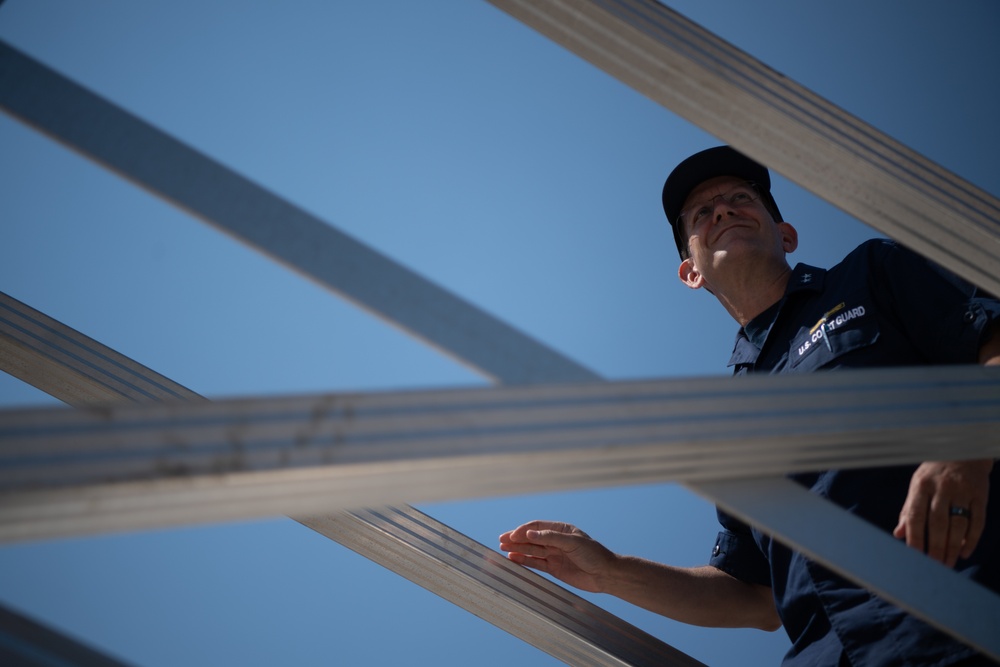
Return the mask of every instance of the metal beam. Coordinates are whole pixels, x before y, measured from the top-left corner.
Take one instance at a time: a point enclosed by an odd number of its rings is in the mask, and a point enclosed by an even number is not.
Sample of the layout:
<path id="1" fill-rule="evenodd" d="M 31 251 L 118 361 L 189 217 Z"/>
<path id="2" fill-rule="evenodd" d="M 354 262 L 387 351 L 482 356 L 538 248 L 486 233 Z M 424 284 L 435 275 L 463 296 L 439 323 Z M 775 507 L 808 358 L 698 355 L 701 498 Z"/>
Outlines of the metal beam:
<path id="1" fill-rule="evenodd" d="M 1000 443 L 992 436 L 1000 430 L 1000 370 L 975 365 L 861 370 L 788 377 L 757 376 L 448 390 L 245 398 L 208 402 L 7 410 L 0 413 L 0 538 L 33 539 L 71 530 L 132 529 L 151 525 L 225 520 L 414 501 L 434 501 L 642 482 L 726 480 L 829 469 L 874 467 L 932 460 L 1000 458 Z"/>
<path id="2" fill-rule="evenodd" d="M 625 665 L 696 667 L 701 663 L 542 577 L 512 562 L 412 508 L 380 508 L 301 519 L 303 524 L 365 555 L 378 563 L 534 645 L 568 664 L 576 666 Z M 381 530 L 371 531 L 372 525 L 380 526 Z M 406 535 L 405 545 L 399 538 Z"/>
<path id="3" fill-rule="evenodd" d="M 23 667 L 128 667 L 125 663 L 101 653 L 75 640 L 61 634 L 38 622 L 4 607 L 0 605 L 0 664 Z"/>
<path id="4" fill-rule="evenodd" d="M 815 495 L 805 494 L 798 505 L 788 506 L 785 491 L 798 485 L 786 478 L 765 478 L 722 483 L 703 482 L 698 489 L 733 515 L 746 520 L 753 518 L 764 531 L 793 531 L 797 538 L 795 549 L 819 562 L 835 556 L 841 573 L 848 572 L 857 581 L 877 580 L 880 585 L 879 595 L 902 608 L 923 611 L 919 615 L 940 629 L 961 628 L 960 632 L 950 631 L 953 635 L 995 660 L 1000 661 L 1000 635 L 997 631 L 1000 617 L 1000 597 L 980 585 L 943 568 L 916 550 L 904 547 L 889 534 Z M 933 608 L 924 607 L 932 596 L 937 598 Z M 942 584 L 947 588 L 933 590 Z"/>
<path id="5" fill-rule="evenodd" d="M 158 374 L 0 291 L 0 369 L 71 405 L 82 406 L 98 403 L 139 402 L 174 400 L 201 401 L 205 399 L 196 393 Z"/>
<path id="6" fill-rule="evenodd" d="M 382 565 L 536 647 L 571 664 L 613 667 L 666 665 L 676 667 L 697 667 L 701 663 L 539 576 L 510 563 L 493 551 L 417 510 L 406 506 L 369 509 L 300 518 L 299 522 Z M 177 400 L 199 403 L 205 398 L 7 295 L 0 293 L 0 367 L 74 405 L 85 406 L 97 402 L 136 403 Z M 43 648 L 49 643 L 29 626 L 0 618 L 0 633 L 5 626 L 17 647 L 30 646 L 41 638 Z M 158 519 L 154 509 L 138 509 L 132 504 L 133 527 L 152 527 Z M 46 521 L 44 511 L 31 510 L 27 517 L 29 522 Z M 211 506 L 187 506 L 198 513 Z"/>
<path id="7" fill-rule="evenodd" d="M 1000 199 L 971 184 L 781 74 L 655 0 L 489 0 L 493 4 L 643 94 L 852 215 L 992 293 L 1000 295 Z"/>
<path id="8" fill-rule="evenodd" d="M 595 379 L 592 373 L 513 330 L 400 268 L 371 250 L 326 235 L 322 223 L 103 100 L 6 45 L 0 43 L 0 108 L 170 201 L 218 225 L 261 250 L 395 322 L 431 344 L 507 383 Z M 962 252 L 939 251 L 916 230 L 910 245 L 994 292 L 1000 292 L 992 222 L 969 229 L 974 239 L 968 250 L 973 266 L 965 264 Z M 640 30 L 627 27 L 622 37 L 611 34 L 602 41 L 612 63 L 623 58 L 614 51 L 635 52 L 639 46 L 638 60 L 651 60 L 641 49 L 649 48 L 655 70 L 668 64 L 655 65 L 661 47 Z M 843 149 L 826 150 L 826 141 L 798 144 L 778 137 L 768 137 L 789 156 L 818 154 L 825 177 L 841 169 Z M 584 13 L 560 16 L 570 30 L 601 29 L 600 23 L 621 26 L 621 18 L 607 12 L 586 16 L 597 4 L 578 2 Z M 794 163 L 771 160 L 757 142 L 748 140 L 757 126 L 745 127 L 733 122 L 744 133 L 730 140 L 736 129 L 721 136 L 785 174 L 793 171 Z M 921 214 L 915 224 L 942 236 L 941 246 L 963 243 L 948 229 L 937 229 Z M 797 548 L 796 524 L 773 524 L 778 538 Z M 925 618 L 932 616 L 936 597 L 931 593 L 912 611 Z M 867 180 L 883 183 L 886 192 L 899 192 L 891 176 L 881 172 Z M 818 561 L 855 579 L 836 564 L 839 554 L 817 554 Z M 807 491 L 786 489 L 786 502 L 795 507 Z M 902 188 L 903 196 L 884 203 L 905 209 L 910 189 Z M 701 79 L 696 87 L 708 83 L 729 86 L 724 77 Z M 995 208 L 995 199 L 973 188 L 978 199 Z M 888 233 L 889 220 L 871 218 L 870 223 Z M 886 593 L 878 581 L 859 580 L 877 592 Z M 645 10 L 658 12 L 659 4 L 643 3 Z M 835 520 L 826 527 L 834 532 L 842 527 Z M 252 222 L 243 225 L 238 218 L 245 215 Z M 963 638 L 959 626 L 948 630 Z M 934 210 L 941 210 L 940 197 L 934 202 Z M 855 542 L 858 549 L 867 550 L 869 545 Z M 552 7 L 565 8 L 567 3 L 552 3 Z M 948 190 L 938 183 L 934 190 Z M 848 191 L 844 197 L 859 199 Z M 936 590 L 947 590 L 944 582 Z"/>
<path id="9" fill-rule="evenodd" d="M 80 86 L 0 40 L 0 109 L 109 169 L 303 275 L 485 375 L 515 384 L 596 379 L 594 374 L 474 306 L 238 174 Z"/>
<path id="10" fill-rule="evenodd" d="M 486 480 L 500 479 L 505 493 L 536 473 L 535 488 L 644 480 L 669 468 L 688 477 L 773 472 L 776 460 L 792 469 L 838 465 L 876 465 L 933 457 L 949 442 L 949 456 L 997 456 L 996 433 L 1000 382 L 997 369 L 943 367 L 776 378 L 715 379 L 391 394 L 280 400 L 285 417 L 244 400 L 228 404 L 239 409 L 240 437 L 245 452 L 253 451 L 252 429 L 284 423 L 295 449 L 331 446 L 338 458 L 354 447 L 355 463 L 346 467 L 350 484 L 338 485 L 323 477 L 293 483 L 285 493 L 312 494 L 326 503 L 333 487 L 343 503 L 360 503 L 367 493 L 413 495 L 412 480 L 430 473 L 428 489 L 458 488 L 462 496 L 481 494 Z M 999 598 L 943 569 L 877 531 L 859 529 L 855 518 L 779 479 L 739 481 L 704 481 L 692 486 L 739 516 L 761 523 L 765 529 L 795 535 L 797 548 L 862 580 L 879 582 L 881 594 L 943 628 L 962 628 L 958 636 L 990 655 L 1000 655 L 989 620 L 1000 615 Z M 456 563 L 492 563 L 498 555 L 410 508 L 383 508 L 299 520 L 558 657 L 573 655 L 573 664 L 594 664 L 579 657 L 606 654 L 588 643 L 594 627 L 580 637 L 573 629 L 579 604 L 560 597 L 540 605 L 529 578 L 527 591 L 498 585 L 497 571 L 456 568 Z M 16 516 L 31 530 L 91 531 L 95 506 L 120 522 L 98 528 L 147 527 L 178 520 L 164 509 L 168 505 L 186 521 L 244 517 L 274 499 L 275 480 L 259 488 L 260 472 L 188 479 L 172 494 L 146 484 L 107 485 L 104 495 L 64 490 L 63 505 L 39 503 L 39 494 L 19 508 L 14 497 L 5 497 L 0 516 Z M 19 349 L 34 341 L 32 368 L 100 358 L 103 364 L 84 364 L 75 372 L 99 385 L 129 377 L 124 386 L 160 386 L 177 395 L 188 391 L 6 296 L 5 309 L 18 315 L 17 337 L 0 333 L 0 356 L 11 340 Z M 82 424 L 112 421 L 117 410 L 107 405 L 95 411 L 36 410 L 16 412 L 72 449 Z M 407 452 L 392 449 L 392 437 L 410 448 L 423 442 L 438 456 L 457 446 L 456 464 L 468 457 L 468 442 L 489 448 L 477 479 L 475 467 L 423 467 L 405 463 Z M 176 404 L 123 410 L 127 413 L 197 409 L 199 422 L 227 404 Z M 24 454 L 43 455 L 20 424 L 3 423 L 4 440 L 22 438 Z M 527 468 L 506 475 L 495 455 L 513 448 Z M 556 608 L 550 633 L 520 620 Z M 373 463 L 365 479 L 359 460 L 373 446 L 388 464 Z M 848 449 L 843 424 L 853 422 L 861 449 Z M 25 460 L 15 452 L 0 468 L 8 476 Z M 495 602 L 498 595 L 507 604 L 523 604 L 522 613 L 512 614 Z M 675 457 L 663 455 L 663 440 L 682 445 Z M 174 433 L 167 443 L 184 451 L 197 443 L 183 444 Z M 726 404 L 740 406 L 723 421 L 718 414 Z M 897 567 L 889 568 L 871 553 L 888 554 Z M 167 469 L 179 470 L 169 457 L 156 456 Z M 217 434 L 234 432 L 215 417 Z M 608 457 L 607 449 L 623 442 L 628 446 Z M 598 637 L 620 637 L 601 625 Z M 552 456 L 547 465 L 537 456 L 547 448 Z M 53 334 L 43 339 L 30 333 L 39 329 Z M 387 474 L 394 466 L 405 473 L 395 478 Z M 68 451 L 59 445 L 51 452 L 57 457 Z M 805 441 L 789 450 L 788 444 L 798 437 Z M 139 450 L 125 444 L 130 459 Z M 936 599 L 929 612 L 920 605 Z M 146 391 L 131 398 L 149 400 Z M 662 645 L 661 656 L 674 650 Z"/>

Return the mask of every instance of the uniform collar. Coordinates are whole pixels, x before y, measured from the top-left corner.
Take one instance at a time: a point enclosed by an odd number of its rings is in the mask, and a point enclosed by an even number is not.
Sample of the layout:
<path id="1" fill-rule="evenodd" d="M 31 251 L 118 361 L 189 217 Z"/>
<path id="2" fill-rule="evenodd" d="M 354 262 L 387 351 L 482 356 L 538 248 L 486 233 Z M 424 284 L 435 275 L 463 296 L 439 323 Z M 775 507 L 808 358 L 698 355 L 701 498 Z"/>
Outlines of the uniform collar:
<path id="1" fill-rule="evenodd" d="M 787 285 L 785 295 L 782 301 L 782 305 L 794 294 L 802 292 L 817 292 L 822 291 L 825 281 L 827 270 L 800 263 L 794 268 Z M 732 355 L 727 366 L 736 367 L 751 365 L 755 363 L 760 351 L 748 338 L 742 326 L 737 333 Z"/>
<path id="2" fill-rule="evenodd" d="M 759 355 L 760 350 L 750 342 L 742 326 L 737 333 L 733 351 L 727 367 L 739 367 L 753 364 Z"/>
<path id="3" fill-rule="evenodd" d="M 817 292 L 822 291 L 825 282 L 826 270 L 800 263 L 794 268 L 786 289 L 786 298 L 790 295 L 803 291 L 808 291 Z"/>

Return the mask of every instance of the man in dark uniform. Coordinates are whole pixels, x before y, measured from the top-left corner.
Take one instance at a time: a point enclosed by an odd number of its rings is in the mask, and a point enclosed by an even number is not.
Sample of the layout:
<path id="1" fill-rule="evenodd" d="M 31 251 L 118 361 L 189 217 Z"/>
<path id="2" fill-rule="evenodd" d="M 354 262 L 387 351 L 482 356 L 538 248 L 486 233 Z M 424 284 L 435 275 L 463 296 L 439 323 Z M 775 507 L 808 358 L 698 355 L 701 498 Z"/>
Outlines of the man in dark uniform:
<path id="1" fill-rule="evenodd" d="M 757 372 L 780 374 L 857 367 L 976 363 L 1000 366 L 1000 303 L 932 263 L 888 240 L 866 241 L 831 270 L 787 263 L 786 254 L 797 249 L 797 231 L 783 219 L 770 192 L 770 176 L 764 167 L 728 147 L 716 147 L 689 157 L 670 174 L 663 189 L 663 204 L 681 259 L 678 276 L 688 287 L 710 291 L 741 326 L 730 362 L 736 375 Z M 785 628 L 792 643 L 783 665 L 875 667 L 930 665 L 990 665 L 994 662 L 750 527 L 720 512 L 721 531 L 708 566 L 679 568 L 612 553 L 577 528 L 557 522 L 533 521 L 501 536 L 501 546 L 513 561 L 539 569 L 583 590 L 609 593 L 679 621 L 715 627 Z M 926 462 L 918 466 L 795 474 L 796 481 L 880 527 L 946 565 L 1000 593 L 1000 493 L 989 494 L 990 482 L 1000 483 L 1000 468 L 986 461 Z"/>

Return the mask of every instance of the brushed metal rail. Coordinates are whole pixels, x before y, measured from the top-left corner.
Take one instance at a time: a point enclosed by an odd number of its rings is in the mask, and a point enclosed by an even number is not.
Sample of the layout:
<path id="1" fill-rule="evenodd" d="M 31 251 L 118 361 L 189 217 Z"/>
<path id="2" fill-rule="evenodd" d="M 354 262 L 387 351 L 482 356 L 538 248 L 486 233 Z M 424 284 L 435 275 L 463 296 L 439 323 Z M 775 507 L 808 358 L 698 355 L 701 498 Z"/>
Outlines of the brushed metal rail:
<path id="1" fill-rule="evenodd" d="M 895 538 L 856 516 L 846 513 L 812 493 L 802 497 L 799 505 L 789 507 L 784 490 L 797 485 L 787 478 L 764 478 L 724 482 L 702 482 L 698 488 L 725 510 L 745 520 L 753 518 L 764 531 L 782 530 L 796 535 L 795 549 L 816 560 L 822 560 L 832 553 L 838 553 L 837 566 L 859 581 L 872 580 L 880 582 L 879 595 L 900 607 L 912 610 L 922 610 L 930 597 L 929 582 L 948 587 L 937 592 L 936 609 L 924 619 L 947 632 L 947 622 L 959 622 L 966 624 L 961 633 L 951 633 L 995 660 L 1000 661 L 1000 639 L 997 632 L 997 622 L 1000 617 L 1000 596 L 969 580 L 945 570 L 948 577 L 941 577 L 942 566 L 913 549 L 905 548 Z M 861 541 L 866 545 L 864 549 L 856 548 Z"/>
<path id="2" fill-rule="evenodd" d="M 292 219 L 307 215 L 175 141 L 3 44 L 0 48 L 0 108 L 177 205 L 209 220 L 272 256 L 397 323 L 415 335 L 503 382 L 593 379 L 593 374 L 541 346 L 503 343 L 494 340 L 521 336 L 505 325 L 491 323 L 423 281 L 411 291 L 397 270 L 359 247 L 339 258 L 349 270 L 323 273 L 316 256 L 328 263 L 330 254 L 348 246 L 334 241 L 310 247 L 316 224 L 295 225 L 295 235 L 287 238 L 275 233 L 277 215 Z M 707 112 L 705 118 L 740 101 L 740 113 L 752 126 L 721 122 L 719 136 L 787 175 L 844 172 L 865 173 L 861 183 L 825 194 L 821 182 L 796 181 L 853 213 L 875 197 L 868 210 L 905 210 L 909 216 L 908 202 L 926 202 L 912 197 L 913 188 L 900 183 L 907 176 L 871 168 L 878 160 L 856 164 L 827 138 L 813 132 L 806 141 L 781 139 L 792 124 L 789 115 L 762 107 L 752 94 L 731 89 L 724 73 L 713 79 L 710 69 L 702 66 L 694 80 L 661 81 L 659 74 L 670 69 L 664 45 L 594 2 L 573 3 L 540 3 L 568 13 L 547 19 L 552 27 L 564 26 L 560 39 L 579 40 L 585 31 L 595 32 L 611 66 L 630 69 L 629 59 L 652 62 L 653 77 L 642 86 L 659 81 L 660 88 L 711 88 L 715 84 L 732 93 Z M 987 208 L 996 208 L 995 199 L 958 179 L 946 178 L 947 186 L 922 169 L 917 180 L 930 182 L 936 198 L 926 210 L 945 213 L 946 226 L 936 225 L 918 210 L 911 226 L 904 217 L 860 214 L 863 219 L 993 292 L 998 292 L 996 225 L 991 216 L 970 216 L 984 223 L 965 228 L 941 202 L 955 200 L 948 194 L 954 187 L 972 193 Z M 912 611 L 964 639 L 961 618 L 936 613 L 934 599 L 948 584 L 924 586 L 925 595 Z M 644 29 L 653 33 L 662 8 L 654 2 L 615 5 L 625 15 L 648 12 Z M 232 216 L 252 209 L 233 203 L 249 197 L 260 205 L 247 230 Z M 786 529 L 778 524 L 774 529 L 789 545 L 797 546 L 794 523 Z M 836 564 L 842 553 L 816 554 L 821 562 L 852 577 Z M 360 276 L 376 279 L 371 293 L 357 287 Z M 886 588 L 866 578 L 862 582 L 883 594 Z M 680 61 L 679 74 L 693 67 L 691 58 Z M 798 492 L 785 489 L 787 503 L 795 504 Z M 378 275 L 364 273 L 368 265 L 383 267 Z M 687 113 L 701 112 L 700 107 L 688 105 Z M 726 62 L 717 53 L 705 59 Z M 840 527 L 835 521 L 826 527 L 836 532 Z M 869 549 L 868 544 L 854 544 L 857 549 Z M 864 183 L 880 184 L 874 191 Z M 416 298 L 418 309 L 407 307 Z M 192 178 L 177 176 L 185 170 Z"/>
<path id="3" fill-rule="evenodd" d="M 87 90 L 0 40 L 0 109 L 32 127 L 288 267 L 486 376 L 512 384 L 597 379 L 591 372 L 512 327 L 271 192 Z"/>
<path id="4" fill-rule="evenodd" d="M 529 570 L 514 564 L 498 553 L 487 549 L 462 534 L 450 529 L 415 509 L 394 507 L 363 510 L 298 519 L 303 524 L 361 553 L 417 584 L 429 589 L 478 616 L 529 642 L 570 665 L 633 665 L 695 667 L 701 663 Z M 413 550 L 419 551 L 420 558 L 414 558 Z"/>
<path id="5" fill-rule="evenodd" d="M 300 523 L 374 561 L 569 664 L 599 667 L 650 666 L 699 667 L 698 661 L 526 569 L 513 565 L 499 554 L 411 507 L 401 506 L 337 512 L 297 519 Z M 205 398 L 15 299 L 0 292 L 0 368 L 72 405 L 112 404 L 107 401 L 130 404 L 169 400 L 199 403 Z M 39 651 L 48 651 L 57 639 L 37 633 L 33 626 L 21 623 L 16 616 L 4 617 L 0 608 L 0 633 L 6 631 L 22 653 L 36 644 Z M 158 514 L 153 510 L 135 515 L 134 529 L 156 526 Z M 25 518 L 30 522 L 46 522 L 45 513 L 30 509 Z M 192 520 L 207 507 L 188 504 Z M 78 533 L 70 521 L 62 530 Z M 0 494 L 0 507 L 6 504 Z"/>
<path id="6" fill-rule="evenodd" d="M 36 516 L 83 529 L 143 527 L 147 511 L 167 522 L 211 521 L 412 501 L 423 502 L 641 482 L 727 480 L 819 470 L 894 465 L 928 460 L 1000 458 L 1000 368 L 945 366 L 856 370 L 798 376 L 758 376 L 392 392 L 242 398 L 205 402 L 171 402 L 68 408 L 0 410 L 0 537 L 23 529 L 43 533 L 48 526 Z"/>
<path id="7" fill-rule="evenodd" d="M 773 69 L 655 0 L 489 0 L 492 4 L 629 86 L 838 207 L 992 293 L 1000 295 L 1000 199 L 952 173 Z"/>
<path id="8" fill-rule="evenodd" d="M 83 406 L 104 403 L 132 403 L 171 400 L 202 401 L 206 399 L 195 392 L 156 373 L 5 293 L 0 292 L 0 369 L 72 406 Z"/>

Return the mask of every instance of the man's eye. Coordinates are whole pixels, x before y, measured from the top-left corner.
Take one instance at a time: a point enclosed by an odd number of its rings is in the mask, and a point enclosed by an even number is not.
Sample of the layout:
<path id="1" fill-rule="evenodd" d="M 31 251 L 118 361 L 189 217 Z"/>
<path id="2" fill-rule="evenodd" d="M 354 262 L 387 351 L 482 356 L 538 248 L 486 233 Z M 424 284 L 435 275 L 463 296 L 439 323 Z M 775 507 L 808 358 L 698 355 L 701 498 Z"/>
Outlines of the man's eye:
<path id="1" fill-rule="evenodd" d="M 702 207 L 697 209 L 692 216 L 692 221 L 697 222 L 701 220 L 705 217 L 711 214 L 708 207 Z"/>
<path id="2" fill-rule="evenodd" d="M 745 192 L 738 192 L 731 195 L 730 202 L 733 204 L 740 205 L 745 204 L 750 202 L 752 198 L 750 194 Z"/>

